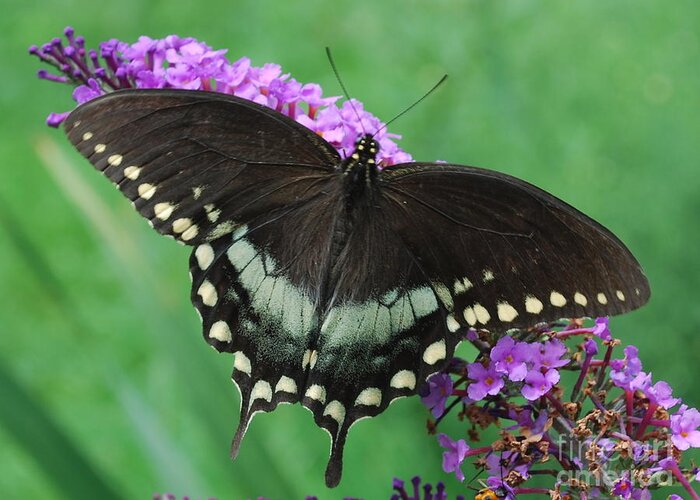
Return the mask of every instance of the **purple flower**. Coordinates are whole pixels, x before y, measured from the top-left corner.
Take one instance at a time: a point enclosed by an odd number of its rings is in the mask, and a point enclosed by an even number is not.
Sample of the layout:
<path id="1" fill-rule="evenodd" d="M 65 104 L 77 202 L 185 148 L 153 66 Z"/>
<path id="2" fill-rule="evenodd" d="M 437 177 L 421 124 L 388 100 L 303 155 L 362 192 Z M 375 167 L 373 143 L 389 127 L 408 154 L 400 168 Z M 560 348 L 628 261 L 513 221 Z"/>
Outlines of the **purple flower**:
<path id="1" fill-rule="evenodd" d="M 565 365 L 570 361 L 566 359 L 561 359 L 567 352 L 566 344 L 557 339 L 553 339 L 540 343 L 535 343 L 531 344 L 532 348 L 532 361 L 534 364 L 533 369 L 537 370 L 542 367 L 549 369 L 550 368 L 557 368 Z"/>
<path id="2" fill-rule="evenodd" d="M 611 458 L 612 453 L 616 446 L 616 442 L 614 440 L 607 438 L 601 438 L 594 441 L 597 447 L 597 458 L 603 463 L 607 462 Z"/>
<path id="3" fill-rule="evenodd" d="M 434 418 L 439 418 L 445 411 L 446 400 L 451 396 L 453 388 L 453 381 L 449 375 L 442 373 L 437 373 L 428 379 L 427 384 L 427 394 L 421 396 L 421 400 L 424 405 L 430 409 Z M 423 385 L 422 393 L 426 390 L 426 385 Z"/>
<path id="4" fill-rule="evenodd" d="M 469 447 L 463 439 L 454 441 L 445 434 L 439 434 L 438 439 L 441 446 L 447 450 L 443 454 L 443 470 L 446 472 L 455 472 L 456 478 L 460 481 L 464 481 L 465 477 L 463 471 L 459 468 L 466 457 L 469 450 Z"/>
<path id="5" fill-rule="evenodd" d="M 559 381 L 560 377 L 559 373 L 556 369 L 551 369 L 546 372 L 534 371 L 529 372 L 525 378 L 525 384 L 521 390 L 522 395 L 528 400 L 533 401 L 544 395 L 552 389 L 553 385 Z"/>
<path id="6" fill-rule="evenodd" d="M 46 124 L 51 127 L 55 128 L 59 126 L 67 117 L 71 113 L 67 112 L 62 113 L 50 113 L 46 120 Z"/>
<path id="7" fill-rule="evenodd" d="M 549 418 L 549 414 L 546 410 L 542 410 L 536 420 L 533 420 L 532 415 L 532 411 L 528 408 L 518 412 L 511 410 L 509 413 L 509 417 L 517 422 L 517 425 L 505 428 L 508 430 L 519 429 L 521 434 L 527 438 L 531 438 L 534 436 L 541 436 L 546 432 L 550 425 Z"/>
<path id="8" fill-rule="evenodd" d="M 645 391 L 648 398 L 653 402 L 665 409 L 669 409 L 679 403 L 680 399 L 672 397 L 672 389 L 669 384 L 664 381 L 659 381 Z"/>
<path id="9" fill-rule="evenodd" d="M 478 401 L 482 399 L 487 395 L 496 395 L 504 385 L 502 377 L 490 363 L 488 367 L 484 367 L 481 363 L 472 363 L 468 365 L 468 377 L 475 382 L 469 384 L 467 391 L 468 397 L 474 401 Z"/>
<path id="10" fill-rule="evenodd" d="M 640 372 L 627 384 L 627 388 L 632 391 L 638 390 L 644 392 L 646 392 L 651 386 L 651 375 L 644 372 Z"/>
<path id="11" fill-rule="evenodd" d="M 630 383 L 640 372 L 642 368 L 642 363 L 638 356 L 638 349 L 632 345 L 624 347 L 625 359 L 615 359 L 610 362 L 611 372 L 610 376 L 615 385 L 624 389 L 628 389 Z"/>
<path id="12" fill-rule="evenodd" d="M 687 405 L 682 405 L 677 413 L 670 416 L 670 428 L 672 432 L 671 440 L 676 448 L 683 451 L 691 447 L 695 448 L 700 447 L 700 432 L 697 427 L 700 427 L 700 412 L 694 408 L 688 408 Z"/>
<path id="13" fill-rule="evenodd" d="M 611 340 L 612 337 L 609 328 L 609 319 L 606 317 L 600 317 L 595 319 L 595 325 L 592 330 L 592 333 L 603 340 Z"/>
<path id="14" fill-rule="evenodd" d="M 636 441 L 632 443 L 632 455 L 633 461 L 637 464 L 641 464 L 649 461 L 653 452 L 651 446 L 647 443 L 641 443 Z"/>
<path id="15" fill-rule="evenodd" d="M 622 477 L 615 482 L 613 488 L 612 493 L 616 495 L 621 498 L 628 499 L 632 498 L 633 487 L 632 483 L 629 478 L 629 474 L 625 473 Z"/>
<path id="16" fill-rule="evenodd" d="M 584 349 L 587 355 L 592 357 L 598 353 L 598 344 L 592 339 L 588 339 L 584 341 Z"/>
<path id="17" fill-rule="evenodd" d="M 525 377 L 527 373 L 527 367 L 526 362 L 530 355 L 530 348 L 528 344 L 524 342 L 515 342 L 511 336 L 503 336 L 491 350 L 490 357 L 496 371 L 500 373 L 507 374 L 509 379 L 513 381 L 522 381 Z"/>
<path id="18" fill-rule="evenodd" d="M 77 86 L 73 93 L 73 99 L 79 104 L 81 104 L 97 97 L 103 94 L 104 92 L 101 87 L 97 80 L 90 78 L 86 85 Z"/>
<path id="19" fill-rule="evenodd" d="M 652 495 L 650 491 L 648 489 L 644 488 L 634 488 L 633 490 L 630 498 L 633 500 L 652 500 Z"/>

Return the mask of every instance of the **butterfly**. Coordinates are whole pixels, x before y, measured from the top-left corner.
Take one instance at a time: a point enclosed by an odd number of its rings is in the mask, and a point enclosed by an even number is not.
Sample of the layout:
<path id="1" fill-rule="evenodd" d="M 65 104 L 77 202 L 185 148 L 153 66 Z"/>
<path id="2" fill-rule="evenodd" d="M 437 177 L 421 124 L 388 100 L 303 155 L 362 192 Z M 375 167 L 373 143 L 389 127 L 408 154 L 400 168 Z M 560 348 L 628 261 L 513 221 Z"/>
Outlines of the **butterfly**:
<path id="1" fill-rule="evenodd" d="M 316 424 L 329 432 L 333 444 L 325 476 L 328 486 L 336 486 L 341 478 L 343 450 L 350 427 L 361 419 L 381 414 L 394 399 L 415 394 L 427 377 L 445 367 L 468 328 L 502 331 L 560 318 L 615 315 L 640 307 L 649 299 L 649 285 L 637 261 L 620 240 L 601 225 L 555 197 L 522 180 L 494 171 L 446 163 L 407 163 L 377 168 L 378 143 L 369 134 L 359 137 L 354 153 L 344 159 L 324 138 L 278 112 L 234 96 L 211 92 L 164 89 L 135 89 L 112 92 L 81 105 L 66 118 L 65 129 L 71 143 L 126 196 L 155 230 L 193 248 L 190 260 L 192 282 L 191 299 L 202 320 L 204 339 L 218 351 L 234 354 L 232 378 L 241 394 L 240 422 L 231 447 L 234 458 L 254 414 L 273 411 L 280 403 L 299 403 L 311 410 Z"/>

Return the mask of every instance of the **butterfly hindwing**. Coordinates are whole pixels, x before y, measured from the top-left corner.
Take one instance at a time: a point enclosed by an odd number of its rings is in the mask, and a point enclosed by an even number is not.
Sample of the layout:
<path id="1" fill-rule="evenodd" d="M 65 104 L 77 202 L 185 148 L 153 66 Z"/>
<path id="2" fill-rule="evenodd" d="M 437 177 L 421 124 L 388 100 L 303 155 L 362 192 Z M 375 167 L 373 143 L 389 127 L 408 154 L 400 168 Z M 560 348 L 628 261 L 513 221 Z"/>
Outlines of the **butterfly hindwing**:
<path id="1" fill-rule="evenodd" d="M 415 394 L 425 377 L 445 366 L 461 336 L 459 332 L 445 333 L 445 320 L 451 309 L 451 301 L 440 293 L 393 232 L 381 212 L 369 217 L 373 204 L 363 203 L 356 207 L 354 221 L 343 219 L 342 174 L 336 174 L 320 187 L 317 195 L 278 214 L 261 217 L 216 240 L 196 246 L 191 257 L 192 302 L 202 315 L 204 338 L 218 350 L 236 353 L 233 377 L 241 393 L 241 421 L 233 443 L 234 455 L 255 411 L 271 411 L 281 402 L 300 402 L 312 411 L 315 421 L 332 435 L 332 451 L 326 475 L 328 484 L 336 485 L 340 478 L 343 450 L 348 430 L 357 420 L 381 414 L 394 398 Z M 342 247 L 333 248 L 333 238 L 345 233 Z"/>
<path id="2" fill-rule="evenodd" d="M 99 97 L 77 108 L 66 120 L 65 127 L 69 138 L 76 148 L 113 182 L 143 216 L 160 232 L 192 245 L 215 239 L 254 217 L 284 206 L 300 192 L 309 187 L 309 182 L 330 172 L 339 160 L 337 152 L 325 141 L 308 129 L 269 109 L 250 101 L 225 94 L 176 90 L 124 90 Z"/>

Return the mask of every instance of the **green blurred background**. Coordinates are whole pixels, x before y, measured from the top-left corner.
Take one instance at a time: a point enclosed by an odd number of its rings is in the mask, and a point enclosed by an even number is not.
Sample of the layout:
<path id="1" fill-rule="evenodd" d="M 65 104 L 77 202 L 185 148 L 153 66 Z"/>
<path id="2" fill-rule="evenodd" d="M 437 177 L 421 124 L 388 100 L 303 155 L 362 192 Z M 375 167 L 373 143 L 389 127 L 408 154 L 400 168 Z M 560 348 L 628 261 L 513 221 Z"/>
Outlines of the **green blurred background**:
<path id="1" fill-rule="evenodd" d="M 700 224 L 700 138 L 700 4 L 695 0 L 668 2 L 642 0 L 541 2 L 518 0 L 364 2 L 355 0 L 274 2 L 268 0 L 152 1 L 125 0 L 107 4 L 81 0 L 1 2 L 0 36 L 4 47 L 0 65 L 0 162 L 0 321 L 0 493 L 5 498 L 149 498 L 154 491 L 234 499 L 263 495 L 279 498 L 362 496 L 388 498 L 392 476 L 441 479 L 440 450 L 424 430 L 426 413 L 416 398 L 399 401 L 380 417 L 354 427 L 347 447 L 344 481 L 331 493 L 322 484 L 329 440 L 300 406 L 286 406 L 255 419 L 236 462 L 228 461 L 229 442 L 238 416 L 238 397 L 230 380 L 231 358 L 211 351 L 202 341 L 197 316 L 189 303 L 188 250 L 154 234 L 114 189 L 71 148 L 61 132 L 44 127 L 46 113 L 70 109 L 69 88 L 35 79 L 38 62 L 26 54 L 28 45 L 48 41 L 70 24 L 93 45 L 112 37 L 132 42 L 142 33 L 157 38 L 172 33 L 199 38 L 237 58 L 246 54 L 257 64 L 275 61 L 299 80 L 320 82 L 329 95 L 340 93 L 322 49 L 330 44 L 348 87 L 373 112 L 385 120 L 409 104 L 447 71 L 449 83 L 391 128 L 405 136 L 401 145 L 418 159 L 439 159 L 488 167 L 522 177 L 563 198 L 611 228 L 635 252 L 651 280 L 653 296 L 647 308 L 612 321 L 614 334 L 639 346 L 644 365 L 692 405 L 700 405 Z M 448 478 L 450 492 L 470 491 Z"/>

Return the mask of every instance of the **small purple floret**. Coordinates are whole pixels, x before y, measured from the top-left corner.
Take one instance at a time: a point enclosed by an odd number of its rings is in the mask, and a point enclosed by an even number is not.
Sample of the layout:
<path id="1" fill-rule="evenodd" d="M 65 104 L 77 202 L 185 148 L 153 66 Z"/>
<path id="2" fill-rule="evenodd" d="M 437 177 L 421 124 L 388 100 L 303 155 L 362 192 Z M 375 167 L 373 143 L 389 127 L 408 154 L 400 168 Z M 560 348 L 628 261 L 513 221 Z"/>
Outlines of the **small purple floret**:
<path id="1" fill-rule="evenodd" d="M 479 362 L 468 364 L 468 376 L 473 382 L 469 384 L 467 391 L 468 397 L 474 401 L 478 401 L 486 397 L 486 395 L 495 395 L 499 393 L 504 384 L 501 374 L 491 365 L 486 367 Z"/>
<path id="2" fill-rule="evenodd" d="M 689 408 L 684 404 L 675 415 L 671 415 L 671 421 L 670 428 L 672 432 L 672 441 L 675 447 L 683 451 L 692 447 L 696 448 L 700 447 L 700 430 L 697 429 L 700 427 L 700 412 L 694 408 Z"/>
<path id="3" fill-rule="evenodd" d="M 464 481 L 465 477 L 463 472 L 460 467 L 467 455 L 469 448 L 464 439 L 460 439 L 455 441 L 444 434 L 439 434 L 438 439 L 441 446 L 447 450 L 443 454 L 443 470 L 446 472 L 455 472 L 456 478 L 460 481 Z"/>
<path id="4" fill-rule="evenodd" d="M 438 373 L 429 378 L 426 384 L 421 391 L 426 393 L 421 395 L 421 400 L 424 405 L 430 409 L 434 418 L 440 418 L 445 411 L 445 405 L 447 400 L 452 394 L 453 386 L 453 382 L 450 376 L 443 373 Z"/>
<path id="5" fill-rule="evenodd" d="M 496 370 L 500 373 L 506 374 L 511 381 L 522 381 L 525 377 L 527 373 L 527 367 L 526 363 L 531 355 L 531 349 L 529 345 L 524 342 L 516 342 L 511 336 L 503 336 L 491 350 L 491 360 L 494 364 Z"/>

